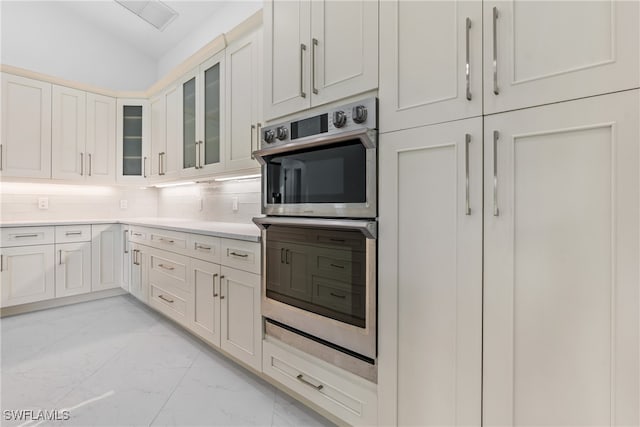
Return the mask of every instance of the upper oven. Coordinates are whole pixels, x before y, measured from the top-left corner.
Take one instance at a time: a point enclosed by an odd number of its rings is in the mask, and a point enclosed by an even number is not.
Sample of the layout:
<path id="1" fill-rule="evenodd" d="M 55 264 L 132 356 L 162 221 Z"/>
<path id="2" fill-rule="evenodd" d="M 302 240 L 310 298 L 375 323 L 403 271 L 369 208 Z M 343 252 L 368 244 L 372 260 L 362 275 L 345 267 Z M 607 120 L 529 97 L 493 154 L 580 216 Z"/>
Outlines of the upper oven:
<path id="1" fill-rule="evenodd" d="M 376 176 L 377 158 L 377 99 L 370 99 L 330 109 L 309 117 L 267 127 L 262 134 L 261 150 L 254 153 L 262 167 L 262 213 L 269 215 L 348 218 L 375 218 L 377 214 L 377 180 Z"/>

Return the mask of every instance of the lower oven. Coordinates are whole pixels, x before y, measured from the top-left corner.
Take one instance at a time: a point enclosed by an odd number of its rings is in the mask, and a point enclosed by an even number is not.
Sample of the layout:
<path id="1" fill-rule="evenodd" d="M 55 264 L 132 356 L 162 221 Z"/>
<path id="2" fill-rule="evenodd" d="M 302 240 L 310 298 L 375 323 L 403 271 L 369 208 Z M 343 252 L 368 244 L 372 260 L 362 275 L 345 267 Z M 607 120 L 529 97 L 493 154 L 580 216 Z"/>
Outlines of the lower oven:
<path id="1" fill-rule="evenodd" d="M 376 331 L 376 249 L 377 222 L 373 220 L 325 219 L 279 217 L 260 217 L 253 220 L 262 229 L 263 261 L 262 313 L 266 321 L 267 334 L 277 333 L 278 338 L 289 337 L 289 344 L 300 346 L 304 350 L 370 379 L 375 379 L 375 364 L 377 352 Z"/>

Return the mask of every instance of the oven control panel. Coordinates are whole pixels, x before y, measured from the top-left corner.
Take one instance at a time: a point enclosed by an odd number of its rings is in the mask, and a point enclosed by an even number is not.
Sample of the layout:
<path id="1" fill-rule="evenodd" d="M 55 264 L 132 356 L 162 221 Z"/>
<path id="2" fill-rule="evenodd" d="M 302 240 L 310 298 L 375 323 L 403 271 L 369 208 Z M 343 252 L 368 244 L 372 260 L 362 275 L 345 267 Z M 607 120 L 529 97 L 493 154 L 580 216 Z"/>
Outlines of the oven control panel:
<path id="1" fill-rule="evenodd" d="M 261 135 L 261 147 L 264 148 L 300 142 L 307 142 L 316 138 L 339 135 L 341 133 L 361 129 L 371 130 L 377 128 L 377 98 L 368 98 L 356 102 L 319 111 L 298 119 L 265 127 Z"/>

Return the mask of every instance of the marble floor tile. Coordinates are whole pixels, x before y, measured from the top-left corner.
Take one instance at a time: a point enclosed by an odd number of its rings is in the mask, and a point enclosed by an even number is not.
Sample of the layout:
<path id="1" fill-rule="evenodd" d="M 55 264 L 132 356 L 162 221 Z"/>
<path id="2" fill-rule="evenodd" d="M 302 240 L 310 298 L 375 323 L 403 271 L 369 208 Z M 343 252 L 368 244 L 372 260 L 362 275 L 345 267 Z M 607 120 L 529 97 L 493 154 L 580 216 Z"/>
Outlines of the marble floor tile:
<path id="1" fill-rule="evenodd" d="M 5 318 L 0 321 L 1 343 L 2 348 L 0 400 L 2 409 L 68 409 L 72 417 L 68 420 L 56 422 L 27 423 L 2 420 L 2 426 L 22 425 L 26 427 L 61 426 L 198 426 L 202 425 L 239 426 L 330 426 L 329 421 L 285 395 L 257 376 L 234 363 L 172 322 L 130 296 L 121 296 Z"/>

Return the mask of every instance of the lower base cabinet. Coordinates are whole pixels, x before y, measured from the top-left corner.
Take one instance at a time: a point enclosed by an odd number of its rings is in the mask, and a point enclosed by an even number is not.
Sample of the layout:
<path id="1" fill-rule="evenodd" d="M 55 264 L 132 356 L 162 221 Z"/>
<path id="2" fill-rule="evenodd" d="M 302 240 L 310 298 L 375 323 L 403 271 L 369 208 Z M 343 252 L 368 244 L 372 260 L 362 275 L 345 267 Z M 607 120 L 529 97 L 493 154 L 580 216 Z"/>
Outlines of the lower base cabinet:
<path id="1" fill-rule="evenodd" d="M 196 259 L 191 259 L 191 278 L 193 286 L 193 299 L 189 316 L 190 320 L 189 326 L 192 331 L 210 343 L 216 346 L 220 347 L 220 308 L 221 304 L 220 293 L 220 275 L 221 265 Z"/>
<path id="2" fill-rule="evenodd" d="M 56 256 L 55 265 L 55 297 L 62 297 L 76 295 L 91 292 L 91 272 L 92 258 L 91 245 L 87 242 L 81 242 L 77 243 L 73 243 L 55 244 L 55 251 Z"/>
<path id="3" fill-rule="evenodd" d="M 132 243 L 130 245 L 130 259 L 131 257 L 130 270 L 131 274 L 129 288 L 130 293 L 144 303 L 148 303 L 149 296 L 148 273 L 148 255 L 147 250 L 144 246 Z"/>
<path id="4" fill-rule="evenodd" d="M 92 225 L 91 229 L 92 231 L 91 250 L 92 254 L 92 266 L 91 291 L 98 291 L 120 287 L 121 269 L 121 239 L 122 241 L 121 226 L 118 224 L 106 224 L 104 225 Z"/>
<path id="5" fill-rule="evenodd" d="M 54 244 L 44 245 L 25 246 L 4 248 L 0 249 L 1 302 L 2 307 L 23 304 L 55 298 Z"/>

